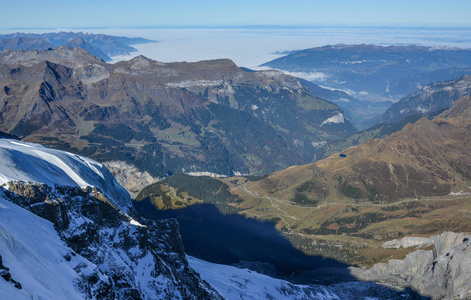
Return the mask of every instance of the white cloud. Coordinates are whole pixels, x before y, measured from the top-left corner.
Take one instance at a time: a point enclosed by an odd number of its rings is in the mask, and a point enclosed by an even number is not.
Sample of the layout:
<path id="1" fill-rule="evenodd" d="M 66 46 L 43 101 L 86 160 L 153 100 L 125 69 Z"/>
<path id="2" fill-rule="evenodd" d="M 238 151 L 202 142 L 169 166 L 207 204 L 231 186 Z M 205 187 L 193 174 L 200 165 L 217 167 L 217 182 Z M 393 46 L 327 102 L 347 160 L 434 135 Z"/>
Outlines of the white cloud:
<path id="1" fill-rule="evenodd" d="M 330 76 L 322 72 L 311 72 L 307 73 L 303 72 L 290 72 L 281 70 L 283 73 L 296 77 L 304 79 L 310 81 L 315 81 L 322 82 L 326 80 L 326 79 Z"/>
<path id="2" fill-rule="evenodd" d="M 156 43 L 135 45 L 139 52 L 126 57 L 119 57 L 118 59 L 129 59 L 138 55 L 143 55 L 156 60 L 165 62 L 182 61 L 195 61 L 219 58 L 230 58 L 238 65 L 259 70 L 259 65 L 282 56 L 282 52 L 342 43 L 347 44 L 357 44 L 361 43 L 383 45 L 411 44 L 471 48 L 470 30 L 461 30 L 451 29 L 392 27 L 388 28 L 370 27 L 307 27 L 305 28 L 158 28 L 128 29 L 124 28 L 84 30 L 90 32 L 133 37 L 139 36 L 150 39 L 160 41 Z M 322 80 L 322 73 L 315 73 L 301 77 L 310 80 Z"/>

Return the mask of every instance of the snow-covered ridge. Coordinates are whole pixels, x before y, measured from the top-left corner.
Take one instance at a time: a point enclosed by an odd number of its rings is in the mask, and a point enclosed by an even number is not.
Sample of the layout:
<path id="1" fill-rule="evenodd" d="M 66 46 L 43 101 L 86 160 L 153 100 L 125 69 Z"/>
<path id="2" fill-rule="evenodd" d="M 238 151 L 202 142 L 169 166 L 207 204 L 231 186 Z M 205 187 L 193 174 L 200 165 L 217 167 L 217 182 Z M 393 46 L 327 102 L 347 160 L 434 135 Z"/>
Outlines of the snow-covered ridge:
<path id="1" fill-rule="evenodd" d="M 116 204 L 124 210 L 131 205 L 131 199 L 128 192 L 118 184 L 109 171 L 101 164 L 91 159 L 81 156 L 58 150 L 50 149 L 38 144 L 27 143 L 19 141 L 6 139 L 0 139 L 0 185 L 6 186 L 10 181 L 35 182 L 47 185 L 53 187 L 56 185 L 62 186 L 95 187 L 102 191 L 108 199 Z"/>

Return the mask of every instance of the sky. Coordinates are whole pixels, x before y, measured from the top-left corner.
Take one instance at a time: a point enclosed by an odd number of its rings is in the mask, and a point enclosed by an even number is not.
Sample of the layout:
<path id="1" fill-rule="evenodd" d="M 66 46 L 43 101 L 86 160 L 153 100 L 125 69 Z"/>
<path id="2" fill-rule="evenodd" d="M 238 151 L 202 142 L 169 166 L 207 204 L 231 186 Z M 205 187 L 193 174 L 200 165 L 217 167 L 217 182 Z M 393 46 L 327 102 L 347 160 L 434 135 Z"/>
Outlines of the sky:
<path id="1" fill-rule="evenodd" d="M 471 10 L 471 0 L 396 0 L 392 1 L 376 0 L 233 0 L 131 0 L 83 0 L 79 1 L 63 0 L 0 0 L 3 14 L 0 23 L 0 29 L 23 28 L 82 28 L 105 27 L 142 27 L 165 26 L 229 26 L 262 25 L 300 26 L 321 25 L 432 25 L 471 26 L 471 19 L 468 14 Z"/>

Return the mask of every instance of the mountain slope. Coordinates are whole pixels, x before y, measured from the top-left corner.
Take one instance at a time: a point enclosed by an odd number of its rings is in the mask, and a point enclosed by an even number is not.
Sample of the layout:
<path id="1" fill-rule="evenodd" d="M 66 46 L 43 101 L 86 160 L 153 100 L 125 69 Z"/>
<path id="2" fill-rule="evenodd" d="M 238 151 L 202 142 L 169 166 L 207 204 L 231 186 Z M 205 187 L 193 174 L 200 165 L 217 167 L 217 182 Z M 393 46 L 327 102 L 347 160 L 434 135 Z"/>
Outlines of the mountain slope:
<path id="1" fill-rule="evenodd" d="M 47 149 L 41 146 L 9 140 L 0 140 L 0 148 L 5 159 L 0 172 L 3 183 L 0 193 L 0 213 L 2 217 L 0 223 L 0 269 L 2 290 L 14 299 L 43 297 L 50 299 L 74 298 L 81 299 L 220 299 L 219 295 L 188 266 L 178 231 L 178 224 L 173 220 L 148 221 L 143 219 L 129 206 L 131 198 L 116 182 L 108 171 L 98 163 L 86 158 L 56 150 Z"/>
<path id="2" fill-rule="evenodd" d="M 75 256 L 73 261 L 66 261 L 65 256 L 70 254 L 70 249 L 63 242 L 54 229 L 52 223 L 33 214 L 8 201 L 4 193 L 0 191 L 0 270 L 5 272 L 1 275 L 8 273 L 12 280 L 19 282 L 20 286 L 15 286 L 14 281 L 0 280 L 0 287 L 3 299 L 31 299 L 36 296 L 46 299 L 83 299 L 83 296 L 72 283 L 79 280 L 79 276 L 73 268 L 82 263 L 86 264 L 90 262 L 81 256 Z M 90 266 L 91 271 L 97 266 Z"/>
<path id="3" fill-rule="evenodd" d="M 226 175 L 244 173 L 275 171 L 291 165 L 315 161 L 321 150 L 318 145 L 328 143 L 348 136 L 356 131 L 336 105 L 315 97 L 295 78 L 276 71 L 246 72 L 228 60 L 165 64 L 142 57 L 112 65 L 104 63 L 83 50 L 63 47 L 50 51 L 7 51 L 0 56 L 2 77 L 0 83 L 4 87 L 0 92 L 0 130 L 16 135 L 28 141 L 36 142 L 86 155 L 101 161 L 123 161 L 159 178 L 175 172 L 207 172 Z"/>
<path id="4" fill-rule="evenodd" d="M 356 282 L 349 282 L 326 285 L 307 285 L 293 284 L 287 281 L 273 278 L 247 269 L 239 269 L 234 267 L 209 263 L 192 257 L 188 257 L 190 265 L 226 299 L 232 299 L 255 300 L 266 298 L 267 299 L 331 299 L 400 299 L 413 297 L 413 294 L 406 291 L 397 291 L 381 287 L 370 283 Z"/>
<path id="5" fill-rule="evenodd" d="M 467 96 L 456 101 L 450 109 L 431 119 L 423 118 L 383 139 L 372 139 L 312 164 L 291 167 L 262 177 L 231 177 L 220 180 L 225 184 L 218 187 L 212 198 L 244 216 L 275 223 L 278 230 L 297 248 L 309 254 L 334 258 L 340 261 L 367 267 L 389 257 L 400 258 L 412 250 L 381 249 L 381 242 L 413 234 L 427 236 L 440 233 L 444 230 L 466 232 L 471 230 L 467 214 L 471 207 L 471 175 L 469 151 L 471 139 L 471 97 Z M 159 209 L 167 196 L 170 207 L 180 207 L 211 201 L 205 197 L 201 198 L 195 193 L 199 190 L 207 190 L 206 185 L 186 187 L 170 177 L 168 181 L 144 190 L 140 198 L 148 196 Z M 212 188 L 219 186 L 210 181 Z"/>
<path id="6" fill-rule="evenodd" d="M 82 38 L 77 38 L 70 41 L 66 44 L 64 46 L 72 48 L 81 48 L 87 51 L 92 55 L 102 59 L 105 61 L 110 61 L 111 59 L 109 56 L 104 53 L 98 48 L 88 43 Z M 35 50 L 39 50 L 41 49 L 37 49 Z"/>
<path id="7" fill-rule="evenodd" d="M 0 139 L 0 154 L 2 158 L 0 161 L 0 168 L 2 171 L 0 175 L 0 185 L 8 185 L 8 183 L 17 181 L 38 182 L 52 187 L 56 185 L 84 188 L 91 186 L 98 188 L 104 195 L 108 199 L 124 210 L 132 203 L 129 194 L 116 181 L 108 170 L 100 164 L 90 159 L 58 150 L 50 149 L 40 145 L 21 142 L 12 140 Z"/>
<path id="8" fill-rule="evenodd" d="M 395 200 L 406 197 L 445 195 L 453 190 L 465 187 L 471 177 L 471 170 L 465 166 L 471 165 L 467 154 L 470 133 L 467 127 L 471 122 L 468 113 L 471 102 L 471 97 L 467 96 L 457 101 L 453 107 L 431 120 L 424 118 L 412 125 L 407 125 L 401 130 L 382 140 L 370 140 L 358 146 L 343 150 L 344 157 L 335 155 L 314 164 L 299 167 L 299 169 L 317 169 L 321 172 L 326 172 L 335 180 L 339 179 L 338 190 L 344 184 L 352 184 L 360 189 L 357 200 L 364 200 L 368 199 L 383 202 Z M 257 183 L 261 185 L 265 181 L 271 181 L 269 177 Z M 293 173 L 296 168 L 291 168 L 289 173 Z M 286 174 L 283 170 L 279 175 Z"/>
<path id="9" fill-rule="evenodd" d="M 471 76 L 465 75 L 459 79 L 431 84 L 415 92 L 408 95 L 388 108 L 379 121 L 386 123 L 395 123 L 406 117 L 426 113 L 431 113 L 439 110 L 448 108 L 458 99 L 471 93 Z"/>

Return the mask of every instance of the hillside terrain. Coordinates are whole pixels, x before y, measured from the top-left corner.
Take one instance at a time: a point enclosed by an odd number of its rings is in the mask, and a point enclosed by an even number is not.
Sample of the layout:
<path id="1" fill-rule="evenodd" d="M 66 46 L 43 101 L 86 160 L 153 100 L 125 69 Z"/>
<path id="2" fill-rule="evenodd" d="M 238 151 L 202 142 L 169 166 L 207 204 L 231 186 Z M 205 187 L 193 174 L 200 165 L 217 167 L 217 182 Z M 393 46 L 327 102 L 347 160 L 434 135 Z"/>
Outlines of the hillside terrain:
<path id="1" fill-rule="evenodd" d="M 395 123 L 407 117 L 420 115 L 426 113 L 430 113 L 449 108 L 458 99 L 464 96 L 471 94 L 471 76 L 467 75 L 461 76 L 461 78 L 449 81 L 439 82 L 428 85 L 421 89 L 408 95 L 388 108 L 380 119 L 380 122 L 387 123 Z"/>
<path id="2" fill-rule="evenodd" d="M 356 131 L 337 106 L 315 97 L 295 78 L 276 71 L 249 72 L 238 68 L 231 60 L 218 60 L 193 63 L 163 63 L 140 57 L 114 64 L 107 64 L 82 49 L 61 47 L 54 50 L 38 51 L 5 51 L 0 56 L 0 130 L 27 140 L 89 156 L 100 161 L 122 161 L 157 178 L 177 172 L 226 175 L 273 172 L 293 165 L 315 161 L 322 145 L 347 137 Z"/>
<path id="3" fill-rule="evenodd" d="M 290 72 L 309 74 L 317 74 L 319 79 L 313 82 L 319 85 L 347 92 L 352 99 L 342 97 L 332 100 L 346 112 L 357 128 L 364 129 L 386 120 L 378 121 L 382 114 L 395 102 L 418 89 L 435 82 L 454 80 L 464 75 L 471 75 L 471 51 L 467 49 L 440 47 L 406 46 L 348 45 L 340 44 L 293 51 L 284 56 L 261 65 Z M 396 122 L 392 120 L 388 122 Z"/>
<path id="4" fill-rule="evenodd" d="M 409 116 L 403 118 L 396 122 L 392 123 L 380 123 L 358 132 L 343 140 L 338 141 L 325 146 L 323 149 L 323 158 L 326 158 L 330 156 L 335 153 L 338 153 L 349 147 L 356 146 L 370 139 L 382 139 L 387 137 L 395 132 L 402 130 L 406 125 L 415 123 L 421 119 L 425 117 L 431 119 L 442 113 L 446 109 L 441 109 L 429 112 L 417 114 L 412 114 Z"/>
<path id="5" fill-rule="evenodd" d="M 410 249 L 389 249 L 379 247 L 385 241 L 409 235 L 429 236 L 447 230 L 462 232 L 471 231 L 469 212 L 471 208 L 470 196 L 471 164 L 469 153 L 471 138 L 471 97 L 463 97 L 455 102 L 451 108 L 432 119 L 423 118 L 384 139 L 372 139 L 312 164 L 296 166 L 262 177 L 234 177 L 222 179 L 224 185 L 214 195 L 230 192 L 233 196 L 217 201 L 248 217 L 274 222 L 279 230 L 298 248 L 308 253 L 333 257 L 341 261 L 367 266 L 391 257 L 403 257 Z M 172 207 L 176 201 L 183 206 L 195 204 L 200 200 L 210 203 L 215 200 L 198 199 L 197 188 L 191 189 L 170 178 L 158 186 L 162 194 L 156 194 L 151 190 L 145 188 L 137 199 L 151 199 L 155 203 L 161 203 L 164 193 L 168 198 L 168 206 Z"/>
<path id="6" fill-rule="evenodd" d="M 186 256 L 176 221 L 172 219 L 147 220 L 139 216 L 132 207 L 129 195 L 115 180 L 103 165 L 88 158 L 34 144 L 8 139 L 0 139 L 0 252 L 0 287 L 2 299 L 195 299 L 232 299 L 235 295 L 242 299 L 259 299 L 263 297 L 274 299 L 352 298 L 358 296 L 382 299 L 400 299 L 411 295 L 408 291 L 400 292 L 370 283 L 363 283 L 356 280 L 329 285 L 317 284 L 297 284 L 252 271 L 243 266 L 239 268 L 215 264 Z"/>
<path id="7" fill-rule="evenodd" d="M 312 94 L 322 99 L 327 100 L 339 106 L 345 113 L 345 117 L 359 130 L 367 128 L 377 123 L 377 120 L 382 113 L 394 103 L 390 101 L 379 101 L 379 102 L 372 100 L 360 100 L 350 95 L 343 91 L 321 87 L 321 86 L 312 82 L 300 78 L 301 83 L 305 85 L 310 90 Z"/>

